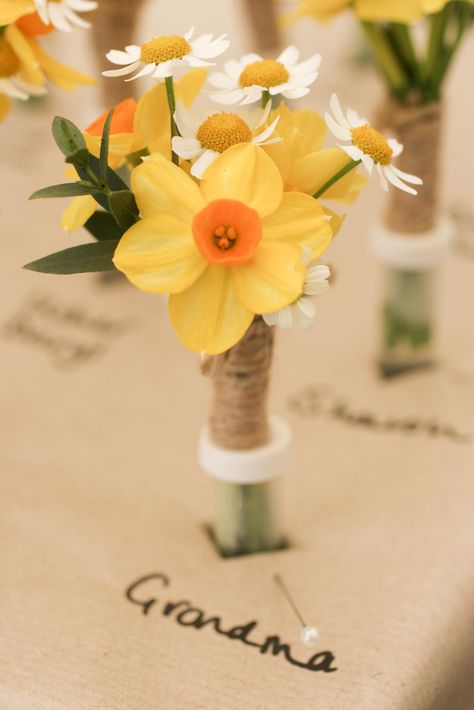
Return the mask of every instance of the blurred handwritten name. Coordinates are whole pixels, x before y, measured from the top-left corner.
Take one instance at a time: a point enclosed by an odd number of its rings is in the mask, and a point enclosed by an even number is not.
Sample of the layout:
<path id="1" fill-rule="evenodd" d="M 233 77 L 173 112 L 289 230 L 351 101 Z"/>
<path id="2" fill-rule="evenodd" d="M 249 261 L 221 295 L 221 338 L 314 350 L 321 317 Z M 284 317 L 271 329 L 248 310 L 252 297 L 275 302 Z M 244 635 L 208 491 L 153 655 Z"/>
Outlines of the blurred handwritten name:
<path id="1" fill-rule="evenodd" d="M 423 417 L 398 415 L 394 416 L 381 415 L 367 409 L 353 404 L 346 398 L 340 395 L 331 386 L 311 384 L 304 387 L 289 397 L 288 402 L 289 409 L 304 418 L 314 418 L 322 416 L 335 420 L 347 426 L 362 428 L 382 433 L 401 433 L 413 435 L 421 435 L 434 438 L 446 438 L 457 444 L 467 444 L 473 442 L 473 437 L 451 425 L 440 421 L 434 416 Z"/>
<path id="2" fill-rule="evenodd" d="M 43 292 L 36 292 L 29 295 L 19 305 L 17 310 L 3 326 L 3 337 L 16 339 L 29 347 L 44 351 L 48 356 L 53 367 L 63 370 L 76 368 L 103 356 L 109 349 L 116 338 L 132 330 L 134 326 L 131 318 L 115 318 L 108 315 L 93 313 L 87 304 L 67 302 L 61 297 Z"/>

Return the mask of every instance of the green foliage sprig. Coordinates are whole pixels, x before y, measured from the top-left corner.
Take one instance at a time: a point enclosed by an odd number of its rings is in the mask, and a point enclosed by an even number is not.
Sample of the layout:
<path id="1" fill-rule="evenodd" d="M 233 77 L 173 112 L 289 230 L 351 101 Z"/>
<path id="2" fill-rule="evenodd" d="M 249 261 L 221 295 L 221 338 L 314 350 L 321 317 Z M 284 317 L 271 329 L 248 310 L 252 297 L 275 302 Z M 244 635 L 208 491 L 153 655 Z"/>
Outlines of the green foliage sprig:
<path id="1" fill-rule="evenodd" d="M 53 136 L 58 147 L 65 156 L 65 162 L 73 165 L 79 178 L 77 181 L 55 185 L 41 189 L 32 194 L 30 199 L 85 196 L 89 195 L 93 197 L 100 207 L 85 224 L 85 227 L 97 241 L 68 248 L 41 258 L 27 264 L 23 267 L 33 271 L 55 274 L 67 274 L 104 271 L 115 269 L 112 259 L 117 244 L 124 232 L 139 220 L 139 211 L 133 194 L 122 178 L 108 164 L 110 129 L 113 113 L 113 109 L 108 115 L 104 125 L 99 159 L 90 153 L 80 129 L 67 119 L 55 116 L 52 126 Z"/>

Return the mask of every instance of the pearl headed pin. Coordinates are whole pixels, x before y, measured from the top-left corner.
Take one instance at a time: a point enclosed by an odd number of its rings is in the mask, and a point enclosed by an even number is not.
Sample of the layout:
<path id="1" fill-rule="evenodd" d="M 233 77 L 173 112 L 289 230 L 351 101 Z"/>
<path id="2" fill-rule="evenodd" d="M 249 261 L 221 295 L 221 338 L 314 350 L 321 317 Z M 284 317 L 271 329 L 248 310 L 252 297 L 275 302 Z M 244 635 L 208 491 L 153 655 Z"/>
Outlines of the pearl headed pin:
<path id="1" fill-rule="evenodd" d="M 280 575 L 275 574 L 274 579 L 277 584 L 286 598 L 303 628 L 300 635 L 301 642 L 306 646 L 310 647 L 316 645 L 320 639 L 320 634 L 318 630 L 315 626 L 307 626 L 299 610 L 289 592 Z"/>

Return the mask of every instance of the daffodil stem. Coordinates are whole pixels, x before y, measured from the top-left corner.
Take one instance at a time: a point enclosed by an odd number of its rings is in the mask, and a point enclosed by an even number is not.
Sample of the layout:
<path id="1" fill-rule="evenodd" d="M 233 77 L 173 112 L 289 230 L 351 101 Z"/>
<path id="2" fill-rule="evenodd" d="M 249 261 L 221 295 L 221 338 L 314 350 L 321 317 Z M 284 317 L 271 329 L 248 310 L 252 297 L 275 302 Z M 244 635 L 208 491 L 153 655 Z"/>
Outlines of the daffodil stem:
<path id="1" fill-rule="evenodd" d="M 331 186 L 360 164 L 362 160 L 351 160 L 345 165 L 336 173 L 319 188 L 312 196 L 317 199 L 323 195 Z"/>
<path id="2" fill-rule="evenodd" d="M 175 97 L 173 77 L 171 76 L 165 78 L 165 85 L 170 113 L 171 141 L 174 136 L 178 136 L 179 132 L 174 116 L 176 108 L 176 101 Z M 175 165 L 179 166 L 179 156 L 171 149 L 172 161 Z"/>
<path id="3" fill-rule="evenodd" d="M 399 99 L 403 99 L 409 87 L 409 81 L 404 69 L 397 54 L 394 50 L 385 34 L 385 29 L 372 22 L 361 22 L 368 42 L 378 62 L 380 69 L 385 76 L 391 90 Z"/>

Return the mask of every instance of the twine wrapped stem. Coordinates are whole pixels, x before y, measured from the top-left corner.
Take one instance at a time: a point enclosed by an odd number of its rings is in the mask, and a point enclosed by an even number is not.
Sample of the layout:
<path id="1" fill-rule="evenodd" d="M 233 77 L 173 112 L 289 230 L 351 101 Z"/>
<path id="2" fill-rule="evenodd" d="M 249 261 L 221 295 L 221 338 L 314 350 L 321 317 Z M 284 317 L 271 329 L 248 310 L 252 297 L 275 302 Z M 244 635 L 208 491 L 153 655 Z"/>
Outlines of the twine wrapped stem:
<path id="1" fill-rule="evenodd" d="M 439 101 L 427 104 L 413 104 L 403 105 L 389 100 L 380 115 L 384 125 L 392 130 L 397 138 L 404 146 L 404 151 L 397 160 L 397 166 L 405 172 L 419 176 L 423 181 L 416 198 L 398 189 L 391 189 L 385 224 L 394 231 L 407 234 L 421 235 L 433 229 L 438 219 L 439 197 L 439 165 L 442 124 L 442 105 Z"/>

